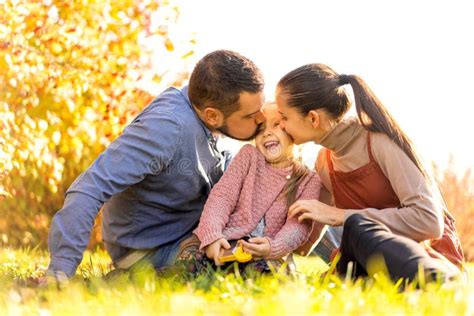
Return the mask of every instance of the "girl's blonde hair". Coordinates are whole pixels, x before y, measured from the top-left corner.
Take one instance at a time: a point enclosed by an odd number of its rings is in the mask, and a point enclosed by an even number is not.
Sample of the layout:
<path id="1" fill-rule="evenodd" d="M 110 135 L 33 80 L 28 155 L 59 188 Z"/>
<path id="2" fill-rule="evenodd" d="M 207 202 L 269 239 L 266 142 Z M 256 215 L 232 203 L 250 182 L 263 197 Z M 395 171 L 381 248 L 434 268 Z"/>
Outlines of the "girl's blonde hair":
<path id="1" fill-rule="evenodd" d="M 299 186 L 305 178 L 309 173 L 310 171 L 308 167 L 298 159 L 295 159 L 293 165 L 293 171 L 291 177 L 285 185 L 283 189 L 283 193 L 287 201 L 287 205 L 288 209 L 295 201 L 296 203 L 297 194 Z"/>

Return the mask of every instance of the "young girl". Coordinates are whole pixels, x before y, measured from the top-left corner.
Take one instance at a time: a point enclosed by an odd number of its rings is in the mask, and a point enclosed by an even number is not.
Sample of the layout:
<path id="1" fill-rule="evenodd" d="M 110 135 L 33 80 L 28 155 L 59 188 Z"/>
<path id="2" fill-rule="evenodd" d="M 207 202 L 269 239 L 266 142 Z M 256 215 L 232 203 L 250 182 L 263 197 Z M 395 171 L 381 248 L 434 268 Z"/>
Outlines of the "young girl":
<path id="1" fill-rule="evenodd" d="M 298 199 L 318 199 L 321 184 L 318 175 L 293 159 L 293 141 L 279 126 L 280 118 L 275 104 L 268 104 L 263 108 L 266 118 L 255 139 L 255 147 L 248 144 L 242 147 L 220 180 L 212 190 L 205 205 L 198 227 L 194 231 L 195 235 L 182 243 L 179 258 L 189 257 L 191 246 L 197 242 L 201 251 L 218 266 L 223 264 L 220 260 L 226 249 L 230 249 L 230 240 L 239 240 L 245 252 L 251 254 L 255 260 L 261 259 L 268 260 L 280 259 L 289 254 L 307 240 L 312 228 L 311 221 L 300 222 L 287 217 L 289 206 Z M 324 225 L 315 222 L 313 235 L 320 235 Z M 247 241 L 241 240 L 245 237 L 251 237 Z"/>
<path id="2" fill-rule="evenodd" d="M 401 278 L 412 280 L 417 277 L 420 267 L 429 275 L 435 278 L 441 274 L 446 277 L 456 275 L 462 265 L 464 257 L 454 224 L 454 217 L 448 212 L 437 187 L 423 166 L 410 140 L 360 77 L 353 75 L 340 75 L 327 66 L 320 64 L 309 64 L 294 70 L 283 77 L 278 84 L 276 96 L 279 111 L 282 116 L 281 126 L 292 138 L 296 144 L 315 142 L 323 147 L 318 156 L 316 167 L 323 184 L 321 198 L 325 203 L 314 200 L 301 199 L 292 205 L 289 211 L 290 217 L 302 220 L 312 219 L 333 226 L 344 226 L 340 250 L 341 257 L 336 269 L 341 273 L 345 274 L 349 262 L 353 262 L 356 276 L 370 274 L 371 260 L 378 257 L 384 261 L 391 278 L 395 281 Z M 358 118 L 347 119 L 343 118 L 351 105 L 343 85 L 352 86 Z"/>

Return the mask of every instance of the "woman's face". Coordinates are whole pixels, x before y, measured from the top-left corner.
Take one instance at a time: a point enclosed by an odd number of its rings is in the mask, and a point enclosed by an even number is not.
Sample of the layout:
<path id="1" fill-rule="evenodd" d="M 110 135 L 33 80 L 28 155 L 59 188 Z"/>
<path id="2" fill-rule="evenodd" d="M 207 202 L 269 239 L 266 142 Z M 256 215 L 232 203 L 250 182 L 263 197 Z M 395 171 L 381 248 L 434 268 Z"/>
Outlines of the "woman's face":
<path id="1" fill-rule="evenodd" d="M 263 110 L 266 120 L 260 127 L 255 140 L 256 147 L 264 156 L 267 162 L 274 163 L 282 163 L 290 161 L 292 159 L 293 143 L 289 135 L 282 130 L 280 126 L 280 115 L 279 115 L 275 104 L 270 104 L 264 106 Z"/>
<path id="2" fill-rule="evenodd" d="M 291 107 L 287 105 L 287 96 L 282 92 L 280 88 L 277 88 L 276 93 L 276 101 L 279 112 L 281 116 L 281 120 L 280 125 L 282 129 L 288 133 L 293 140 L 295 144 L 302 144 L 307 142 L 314 141 L 315 135 L 315 130 L 308 115 L 304 116 L 300 113 L 299 113 L 295 107 Z"/>

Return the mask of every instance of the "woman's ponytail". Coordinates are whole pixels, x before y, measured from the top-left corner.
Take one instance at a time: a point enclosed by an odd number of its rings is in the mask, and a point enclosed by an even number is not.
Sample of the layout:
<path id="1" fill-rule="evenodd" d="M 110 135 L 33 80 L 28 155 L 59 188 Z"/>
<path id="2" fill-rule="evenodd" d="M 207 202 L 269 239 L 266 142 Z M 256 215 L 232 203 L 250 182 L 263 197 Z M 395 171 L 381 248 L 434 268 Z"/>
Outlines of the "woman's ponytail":
<path id="1" fill-rule="evenodd" d="M 395 120 L 367 85 L 360 77 L 353 75 L 339 75 L 339 82 L 341 85 L 348 84 L 352 87 L 357 114 L 361 123 L 368 131 L 384 133 L 401 148 L 410 159 L 417 167 L 427 180 L 429 177 L 418 156 L 411 141 L 403 131 Z"/>

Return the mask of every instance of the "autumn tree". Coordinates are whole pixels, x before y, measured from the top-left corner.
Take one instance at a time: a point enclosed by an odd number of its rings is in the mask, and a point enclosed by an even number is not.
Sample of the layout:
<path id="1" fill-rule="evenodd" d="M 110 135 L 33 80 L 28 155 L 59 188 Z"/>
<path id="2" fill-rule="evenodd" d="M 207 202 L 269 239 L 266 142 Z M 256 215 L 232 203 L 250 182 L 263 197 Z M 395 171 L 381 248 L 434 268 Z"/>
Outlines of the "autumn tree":
<path id="1" fill-rule="evenodd" d="M 51 216 L 61 207 L 66 189 L 72 182 L 122 130 L 127 123 L 167 84 L 178 84 L 185 75 L 185 60 L 191 55 L 194 42 L 191 37 L 174 39 L 171 33 L 179 15 L 178 8 L 168 1 L 133 0 L 117 1 L 52 1 L 0 1 L 0 181 L 0 242 L 16 245 L 34 245 L 41 241 L 45 245 Z M 151 93 L 143 91 L 146 86 L 155 88 Z"/>

